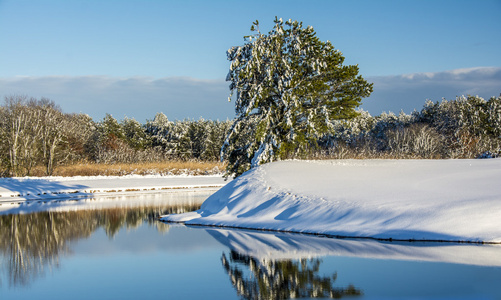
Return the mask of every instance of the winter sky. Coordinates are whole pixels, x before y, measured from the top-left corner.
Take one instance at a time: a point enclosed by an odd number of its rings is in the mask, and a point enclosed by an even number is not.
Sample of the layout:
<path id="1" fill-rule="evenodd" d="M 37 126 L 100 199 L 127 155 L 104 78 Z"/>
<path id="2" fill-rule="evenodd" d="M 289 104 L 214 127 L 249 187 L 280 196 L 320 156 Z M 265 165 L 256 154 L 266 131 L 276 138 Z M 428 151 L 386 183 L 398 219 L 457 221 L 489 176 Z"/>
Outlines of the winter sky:
<path id="1" fill-rule="evenodd" d="M 410 113 L 414 109 L 420 110 L 426 99 L 439 102 L 442 98 L 451 99 L 463 94 L 477 95 L 487 98 L 501 94 L 501 0 L 460 0 L 380 1 L 372 0 L 320 1 L 272 0 L 234 1 L 74 0 L 0 0 L 0 96 L 19 95 L 50 98 L 60 105 L 65 112 L 80 112 L 88 114 L 98 122 L 108 112 L 118 119 L 128 117 L 143 122 L 154 117 L 157 112 L 163 112 L 172 120 L 185 118 L 230 119 L 234 117 L 234 103 L 227 103 L 228 83 L 224 81 L 229 67 L 225 51 L 232 46 L 242 45 L 253 21 L 260 20 L 261 31 L 269 32 L 276 16 L 300 21 L 313 27 L 322 41 L 330 40 L 346 57 L 345 64 L 358 64 L 362 75 L 374 84 L 374 95 L 363 100 L 362 108 L 374 115 L 387 111 Z"/>

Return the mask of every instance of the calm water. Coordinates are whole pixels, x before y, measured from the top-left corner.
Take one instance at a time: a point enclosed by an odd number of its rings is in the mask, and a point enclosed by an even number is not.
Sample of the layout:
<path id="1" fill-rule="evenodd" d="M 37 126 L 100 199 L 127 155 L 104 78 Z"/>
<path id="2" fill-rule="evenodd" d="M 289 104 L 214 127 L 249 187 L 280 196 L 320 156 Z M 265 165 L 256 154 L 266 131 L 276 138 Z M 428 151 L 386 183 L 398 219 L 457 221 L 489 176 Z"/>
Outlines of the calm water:
<path id="1" fill-rule="evenodd" d="M 501 299 L 501 247 L 464 245 L 380 243 L 368 240 L 338 240 L 303 235 L 277 234 L 249 231 L 194 227 L 161 223 L 155 219 L 161 214 L 194 210 L 207 197 L 208 193 L 179 193 L 149 194 L 133 197 L 113 197 L 73 201 L 35 202 L 18 206 L 4 207 L 0 220 L 0 299 L 240 299 L 286 299 L 292 297 L 346 297 L 355 299 Z"/>

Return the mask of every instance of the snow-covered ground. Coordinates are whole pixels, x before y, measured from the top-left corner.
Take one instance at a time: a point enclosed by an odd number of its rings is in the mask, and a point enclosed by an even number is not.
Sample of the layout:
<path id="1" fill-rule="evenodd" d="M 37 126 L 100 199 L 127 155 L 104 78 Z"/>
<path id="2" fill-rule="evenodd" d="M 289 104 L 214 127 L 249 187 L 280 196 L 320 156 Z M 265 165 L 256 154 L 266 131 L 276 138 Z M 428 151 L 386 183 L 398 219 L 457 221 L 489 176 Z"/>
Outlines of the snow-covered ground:
<path id="1" fill-rule="evenodd" d="M 127 194 L 164 191 L 179 189 L 187 190 L 203 188 L 205 189 L 209 188 L 218 189 L 227 183 L 220 175 L 214 176 L 167 176 L 153 175 L 147 176 L 131 175 L 129 176 L 87 176 L 65 177 L 34 177 L 12 178 L 0 178 L 0 204 L 4 204 L 13 202 L 17 203 L 27 200 L 71 198 L 80 198 L 99 195 L 108 195 Z"/>
<path id="2" fill-rule="evenodd" d="M 164 216 L 162 220 L 197 225 L 207 225 L 322 234 L 338 236 L 401 240 L 433 240 L 486 242 L 501 243 L 501 158 L 480 160 L 346 160 L 324 161 L 284 161 L 264 165 L 250 171 L 229 183 L 207 199 L 198 211 L 184 214 Z"/>
<path id="3" fill-rule="evenodd" d="M 73 197 L 61 194 L 58 198 L 45 198 L 37 199 L 0 202 L 0 215 L 19 214 L 26 214 L 44 211 L 61 212 L 84 210 L 98 210 L 114 208 L 126 209 L 142 207 L 179 207 L 181 212 L 186 206 L 200 206 L 206 198 L 215 192 L 218 188 L 206 187 L 208 188 L 184 189 L 171 189 L 159 191 L 154 190 L 141 192 L 113 193 L 101 193 L 89 195 Z"/>

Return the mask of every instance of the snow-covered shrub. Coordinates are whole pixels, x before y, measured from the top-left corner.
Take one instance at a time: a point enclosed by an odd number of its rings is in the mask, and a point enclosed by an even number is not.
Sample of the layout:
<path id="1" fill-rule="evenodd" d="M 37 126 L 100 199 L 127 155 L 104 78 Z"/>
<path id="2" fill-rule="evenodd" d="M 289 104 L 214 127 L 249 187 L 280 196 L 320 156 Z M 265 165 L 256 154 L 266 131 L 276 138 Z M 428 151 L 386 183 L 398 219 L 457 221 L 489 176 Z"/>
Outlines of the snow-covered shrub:
<path id="1" fill-rule="evenodd" d="M 387 134 L 387 142 L 390 156 L 397 157 L 422 158 L 441 158 L 443 155 L 443 137 L 434 129 L 425 124 L 414 124 L 408 127 L 400 127 L 390 130 Z"/>
<path id="2" fill-rule="evenodd" d="M 391 112 L 388 113 L 384 112 L 381 115 L 374 117 L 374 125 L 369 134 L 374 140 L 375 146 L 377 151 L 386 151 L 390 150 L 388 143 L 389 138 L 388 134 L 402 129 L 410 125 L 413 121 L 413 117 L 401 112 L 398 116 Z"/>
<path id="3" fill-rule="evenodd" d="M 436 129 L 444 138 L 444 144 L 447 145 L 447 157 L 458 158 L 472 158 L 477 156 L 486 151 L 491 151 L 499 148 L 501 140 L 501 111 L 500 107 L 501 97 L 492 97 L 488 102 L 477 96 L 462 96 L 452 100 L 445 100 L 435 103 L 427 101 L 424 107 L 417 116 L 418 122 L 423 122 Z"/>

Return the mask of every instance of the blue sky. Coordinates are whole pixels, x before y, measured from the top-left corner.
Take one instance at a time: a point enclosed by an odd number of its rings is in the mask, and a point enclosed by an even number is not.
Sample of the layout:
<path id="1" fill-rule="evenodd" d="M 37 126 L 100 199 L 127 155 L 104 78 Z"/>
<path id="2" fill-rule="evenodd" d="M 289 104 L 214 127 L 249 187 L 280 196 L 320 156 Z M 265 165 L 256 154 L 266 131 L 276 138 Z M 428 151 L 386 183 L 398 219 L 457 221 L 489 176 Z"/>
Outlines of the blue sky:
<path id="1" fill-rule="evenodd" d="M 294 19 L 313 26 L 321 40 L 330 40 L 346 57 L 345 64 L 358 64 L 362 75 L 375 83 L 375 93 L 361 105 L 373 114 L 389 111 L 420 109 L 427 98 L 437 101 L 443 97 L 452 98 L 465 92 L 478 94 L 484 97 L 497 96 L 501 91 L 501 0 L 460 1 L 423 0 L 419 1 L 297 1 L 293 0 L 263 1 L 137 1 L 7 0 L 0 0 L 0 96 L 16 94 L 51 98 L 67 112 L 84 112 L 98 120 L 107 112 L 120 119 L 126 115 L 142 121 L 153 118 L 155 113 L 162 111 L 171 119 L 196 118 L 233 118 L 233 104 L 227 104 L 227 84 L 224 80 L 229 66 L 225 52 L 229 47 L 243 44 L 243 36 L 250 33 L 249 29 L 255 19 L 260 21 L 262 31 L 269 31 L 275 16 Z"/>

